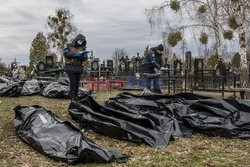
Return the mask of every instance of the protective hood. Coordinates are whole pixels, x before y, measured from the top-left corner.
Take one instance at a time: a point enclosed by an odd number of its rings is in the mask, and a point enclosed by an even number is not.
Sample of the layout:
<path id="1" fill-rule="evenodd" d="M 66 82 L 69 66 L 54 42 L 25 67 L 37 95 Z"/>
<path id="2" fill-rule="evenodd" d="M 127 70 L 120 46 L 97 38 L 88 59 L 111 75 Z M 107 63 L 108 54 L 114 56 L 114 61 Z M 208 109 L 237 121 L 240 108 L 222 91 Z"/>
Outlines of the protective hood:
<path id="1" fill-rule="evenodd" d="M 71 46 L 76 47 L 80 47 L 80 46 L 77 42 L 79 40 L 83 40 L 84 41 L 82 45 L 81 46 L 85 46 L 86 46 L 86 42 L 87 44 L 85 36 L 81 34 L 80 34 L 78 35 L 77 36 L 71 43 Z"/>

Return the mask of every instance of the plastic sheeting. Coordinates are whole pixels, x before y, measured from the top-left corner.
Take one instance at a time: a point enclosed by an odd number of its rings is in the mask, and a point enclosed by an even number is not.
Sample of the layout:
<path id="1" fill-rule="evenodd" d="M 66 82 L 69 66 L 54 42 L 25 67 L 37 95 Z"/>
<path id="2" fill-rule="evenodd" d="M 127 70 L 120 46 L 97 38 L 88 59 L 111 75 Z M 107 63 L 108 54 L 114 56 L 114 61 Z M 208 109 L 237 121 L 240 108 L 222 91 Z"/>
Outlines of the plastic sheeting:
<path id="1" fill-rule="evenodd" d="M 44 97 L 55 98 L 67 98 L 69 97 L 69 93 L 70 89 L 69 86 L 66 86 L 61 84 L 57 82 L 52 82 L 54 83 L 49 84 L 44 90 L 42 93 L 42 94 Z"/>
<path id="2" fill-rule="evenodd" d="M 70 92 L 69 83 L 69 79 L 65 77 L 59 78 L 58 82 L 44 81 L 37 80 L 23 81 L 15 82 L 8 79 L 9 78 L 0 77 L 0 97 L 10 97 L 25 96 L 38 95 L 42 95 L 46 97 L 55 98 L 69 98 L 69 90 Z M 79 89 L 79 95 L 77 96 L 81 97 L 87 94 L 91 94 L 91 92 L 93 91 L 82 88 Z"/>
<path id="3" fill-rule="evenodd" d="M 22 96 L 29 96 L 39 94 L 41 90 L 41 83 L 37 80 L 29 80 L 31 81 L 26 81 L 23 86 L 21 93 Z"/>
<path id="4" fill-rule="evenodd" d="M 37 95 L 41 93 L 45 86 L 49 85 L 47 84 L 52 82 L 46 81 L 31 80 L 29 81 L 24 81 L 14 82 L 10 82 L 0 85 L 0 97 L 11 97 L 26 96 Z"/>
<path id="5" fill-rule="evenodd" d="M 60 78 L 59 78 L 57 82 L 62 85 L 70 86 L 68 85 L 70 85 L 70 81 L 68 77 L 62 77 Z"/>
<path id="6" fill-rule="evenodd" d="M 0 85 L 7 84 L 9 84 L 13 82 L 13 80 L 11 78 L 7 77 L 0 77 Z"/>
<path id="7" fill-rule="evenodd" d="M 1 85 L 0 88 L 0 97 L 16 97 L 21 96 L 22 89 L 24 84 L 24 82 L 13 82 L 15 83 L 5 84 Z"/>
<path id="8" fill-rule="evenodd" d="M 103 107 L 97 103 L 90 97 L 86 96 L 82 99 L 76 102 L 72 102 L 69 107 L 69 112 L 73 120 L 79 122 L 81 128 L 90 129 L 102 134 L 112 137 L 139 143 L 143 143 L 155 147 L 162 148 L 168 145 L 171 139 L 183 136 L 191 136 L 193 131 L 207 134 L 213 136 L 248 138 L 250 137 L 250 100 L 226 100 L 194 95 L 189 93 L 166 96 L 168 95 L 135 95 L 128 93 L 122 93 L 114 98 L 110 98 Z"/>
<path id="9" fill-rule="evenodd" d="M 119 162 L 126 162 L 126 156 L 118 152 L 111 149 L 103 148 L 97 145 L 93 142 L 87 139 L 76 126 L 69 122 L 64 122 L 59 118 L 49 111 L 39 106 L 18 106 L 14 109 L 15 111 L 15 117 L 14 122 L 16 130 L 17 135 L 24 141 L 29 145 L 38 151 L 56 160 L 66 162 L 70 164 L 83 163 L 94 162 L 99 163 L 110 162 L 116 160 Z"/>
<path id="10" fill-rule="evenodd" d="M 54 82 L 50 84 L 43 90 L 42 95 L 49 98 L 69 98 L 70 96 L 70 88 L 69 84 L 70 84 L 69 78 L 65 77 L 61 77 L 63 78 L 59 78 L 57 82 Z M 91 94 L 91 91 L 83 88 L 80 88 L 78 94 L 79 97 L 82 97 L 87 94 Z"/>

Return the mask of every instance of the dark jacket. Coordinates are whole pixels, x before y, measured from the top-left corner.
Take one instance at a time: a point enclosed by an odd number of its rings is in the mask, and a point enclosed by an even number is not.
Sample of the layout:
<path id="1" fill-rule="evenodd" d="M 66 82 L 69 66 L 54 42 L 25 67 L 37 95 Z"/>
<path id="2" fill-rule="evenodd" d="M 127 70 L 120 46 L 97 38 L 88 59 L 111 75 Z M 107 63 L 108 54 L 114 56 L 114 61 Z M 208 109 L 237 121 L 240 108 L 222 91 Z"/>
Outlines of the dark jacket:
<path id="1" fill-rule="evenodd" d="M 149 52 L 147 53 L 142 62 L 142 67 L 143 73 L 155 73 L 155 68 L 159 70 L 160 70 L 160 69 L 162 65 L 161 55 L 157 53 L 156 48 L 151 48 Z"/>
<path id="2" fill-rule="evenodd" d="M 83 67 L 82 65 L 83 61 L 88 60 L 87 53 L 83 54 L 79 58 L 79 55 L 77 58 L 76 54 L 79 54 L 79 52 L 84 50 L 86 46 L 86 41 L 85 36 L 84 36 L 80 34 L 68 45 L 68 47 L 64 49 L 65 65 L 64 69 L 66 73 L 67 72 L 74 73 L 78 73 L 82 74 L 83 72 Z M 83 40 L 84 41 L 82 45 L 80 45 L 76 42 L 79 40 Z"/>

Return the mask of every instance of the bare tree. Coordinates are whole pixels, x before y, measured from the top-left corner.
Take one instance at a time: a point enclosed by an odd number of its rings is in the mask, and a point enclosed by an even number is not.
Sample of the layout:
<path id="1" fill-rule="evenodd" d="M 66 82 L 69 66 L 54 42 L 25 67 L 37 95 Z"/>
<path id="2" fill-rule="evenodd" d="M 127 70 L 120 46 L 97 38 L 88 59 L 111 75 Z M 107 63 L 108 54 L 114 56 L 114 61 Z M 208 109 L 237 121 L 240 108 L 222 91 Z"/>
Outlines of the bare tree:
<path id="1" fill-rule="evenodd" d="M 250 25 L 249 21 L 250 15 L 250 4 L 249 0 L 167 0 L 157 6 L 155 6 L 150 9 L 146 10 L 148 21 L 153 29 L 164 28 L 160 30 L 164 31 L 165 39 L 173 48 L 179 42 L 183 39 L 184 34 L 183 33 L 184 29 L 188 29 L 191 28 L 196 30 L 194 31 L 201 31 L 200 40 L 201 44 L 206 44 L 208 42 L 208 38 L 212 33 L 215 40 L 215 55 L 222 57 L 222 36 L 226 40 L 232 40 L 234 37 L 234 33 L 238 31 L 238 39 L 240 48 L 239 52 L 241 59 L 241 73 L 242 75 L 241 80 L 243 84 L 248 80 L 246 71 L 247 67 L 247 39 L 246 35 L 249 28 L 247 25 Z M 176 13 L 170 14 L 169 9 L 171 9 Z M 179 17 L 175 19 L 172 17 Z M 168 11 L 167 16 L 165 13 Z"/>
<path id="2" fill-rule="evenodd" d="M 238 38 L 240 50 L 239 48 L 240 61 L 241 79 L 243 86 L 249 85 L 248 81 L 247 66 L 247 33 L 249 33 L 249 28 L 250 22 L 249 24 L 250 14 L 250 5 L 249 0 L 229 0 L 225 3 L 224 7 L 226 7 L 226 11 L 228 15 L 228 24 L 231 29 L 238 31 Z"/>
<path id="3" fill-rule="evenodd" d="M 73 14 L 68 10 L 64 8 L 60 8 L 56 10 L 55 15 L 52 15 L 48 16 L 47 23 L 51 31 L 51 32 L 48 33 L 48 38 L 49 40 L 52 44 L 53 48 L 57 48 L 61 55 L 61 59 L 60 61 L 62 65 L 64 61 L 64 57 L 62 55 L 63 50 L 66 46 L 69 41 L 70 38 L 74 36 L 77 32 L 77 28 L 76 27 L 73 23 Z"/>
<path id="4" fill-rule="evenodd" d="M 247 31 L 247 18 L 249 19 L 249 10 L 250 5 L 249 0 L 230 0 L 229 2 L 230 8 L 232 10 L 229 10 L 231 17 L 235 19 L 235 25 L 238 30 L 239 36 L 239 41 L 240 49 L 239 53 L 241 58 L 241 68 L 243 69 L 247 69 L 247 35 L 246 37 Z"/>
<path id="5" fill-rule="evenodd" d="M 128 54 L 125 50 L 124 48 L 116 48 L 113 53 L 112 58 L 114 61 L 114 65 L 116 72 L 118 70 L 119 62 L 119 61 L 122 57 L 126 58 L 124 57 L 128 56 Z"/>
<path id="6" fill-rule="evenodd" d="M 230 33 L 230 37 L 226 36 L 227 39 L 231 40 L 233 37 L 232 32 L 227 30 L 228 27 L 226 23 L 226 19 L 225 15 L 227 15 L 226 8 L 224 7 L 227 0 L 167 0 L 159 5 L 146 10 L 148 21 L 153 29 L 161 29 L 164 33 L 165 40 L 173 47 L 177 45 L 177 43 L 183 40 L 183 35 L 184 29 L 195 29 L 196 32 L 200 30 L 200 42 L 203 44 L 207 44 L 209 36 L 213 36 L 215 40 L 215 55 L 221 56 L 221 50 L 222 36 L 224 36 L 225 38 L 224 32 Z M 169 11 L 171 8 L 174 12 L 172 15 Z"/>

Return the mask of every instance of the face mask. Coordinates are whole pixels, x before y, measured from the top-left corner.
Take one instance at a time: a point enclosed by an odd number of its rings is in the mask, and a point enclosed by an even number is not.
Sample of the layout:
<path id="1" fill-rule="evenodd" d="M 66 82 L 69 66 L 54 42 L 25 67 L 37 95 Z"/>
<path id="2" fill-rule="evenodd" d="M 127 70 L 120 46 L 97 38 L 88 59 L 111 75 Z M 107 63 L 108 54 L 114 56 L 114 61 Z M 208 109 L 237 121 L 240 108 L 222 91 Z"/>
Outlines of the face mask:
<path id="1" fill-rule="evenodd" d="M 77 40 L 77 43 L 78 45 L 82 45 L 83 44 L 83 40 Z"/>
<path id="2" fill-rule="evenodd" d="M 163 54 L 163 51 L 161 51 L 157 50 L 157 53 L 161 55 Z"/>

